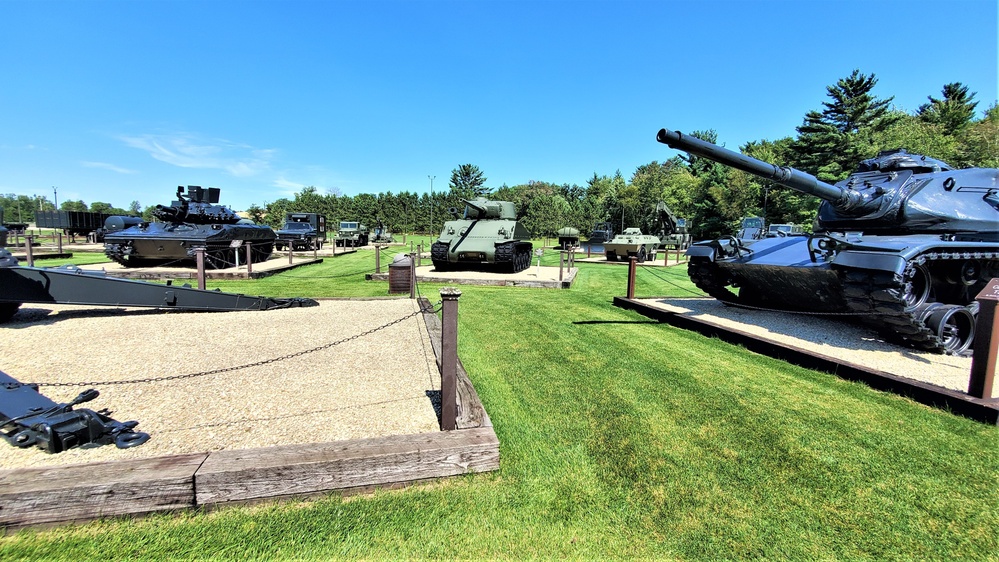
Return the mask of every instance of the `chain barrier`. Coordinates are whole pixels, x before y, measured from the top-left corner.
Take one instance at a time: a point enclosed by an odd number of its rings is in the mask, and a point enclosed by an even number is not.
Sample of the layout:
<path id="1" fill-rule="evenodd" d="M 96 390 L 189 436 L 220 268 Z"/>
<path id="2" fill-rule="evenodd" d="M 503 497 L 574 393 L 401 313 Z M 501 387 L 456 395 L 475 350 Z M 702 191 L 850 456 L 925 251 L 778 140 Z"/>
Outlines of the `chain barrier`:
<path id="1" fill-rule="evenodd" d="M 435 313 L 439 311 L 441 303 L 440 300 L 435 307 L 427 308 L 421 307 L 416 311 L 382 325 L 324 345 L 280 356 L 240 365 L 184 374 L 126 380 L 108 381 L 62 382 L 38 382 L 20 383 L 20 386 L 59 387 L 94 386 L 117 384 L 135 384 L 161 382 L 195 378 L 219 374 L 271 364 L 329 349 L 344 343 L 359 339 L 400 323 L 424 313 L 431 312 Z"/>

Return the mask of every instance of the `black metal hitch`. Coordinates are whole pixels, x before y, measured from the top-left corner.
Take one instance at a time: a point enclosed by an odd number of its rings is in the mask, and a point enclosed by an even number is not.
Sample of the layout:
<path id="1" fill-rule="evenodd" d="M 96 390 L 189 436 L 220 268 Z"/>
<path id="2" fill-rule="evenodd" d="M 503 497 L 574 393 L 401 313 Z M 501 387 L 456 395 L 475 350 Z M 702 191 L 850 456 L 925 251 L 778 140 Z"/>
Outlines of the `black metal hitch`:
<path id="1" fill-rule="evenodd" d="M 118 422 L 110 417 L 111 412 L 105 410 L 73 409 L 78 405 L 99 397 L 99 392 L 93 388 L 82 392 L 70 402 L 59 404 L 41 394 L 36 386 L 23 384 L 0 370 L 0 436 L 13 446 L 24 448 L 36 446 L 48 453 L 58 453 L 75 447 L 90 448 L 113 443 L 119 448 L 128 448 L 144 444 L 151 437 L 146 433 L 134 431 L 138 421 Z"/>

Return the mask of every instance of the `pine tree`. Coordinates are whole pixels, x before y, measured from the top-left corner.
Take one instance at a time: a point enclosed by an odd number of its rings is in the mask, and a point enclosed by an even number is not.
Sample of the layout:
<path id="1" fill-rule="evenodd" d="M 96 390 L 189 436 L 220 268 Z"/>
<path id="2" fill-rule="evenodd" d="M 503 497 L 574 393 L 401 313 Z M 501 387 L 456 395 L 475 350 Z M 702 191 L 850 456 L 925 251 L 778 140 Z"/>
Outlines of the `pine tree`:
<path id="1" fill-rule="evenodd" d="M 953 136 L 965 130 L 972 122 L 977 102 L 973 101 L 976 93 L 968 94 L 968 87 L 958 82 L 945 84 L 942 90 L 943 98 L 939 99 L 929 96 L 930 103 L 921 105 L 918 110 L 917 115 L 922 121 L 941 125 L 945 134 Z"/>
<path id="2" fill-rule="evenodd" d="M 827 92 L 832 102 L 823 102 L 824 110 L 808 112 L 802 125 L 797 128 L 799 135 L 792 146 L 795 156 L 795 166 L 825 181 L 837 181 L 846 177 L 866 155 L 862 153 L 863 138 L 883 130 L 892 124 L 898 118 L 888 110 L 893 97 L 882 100 L 870 94 L 877 82 L 875 75 L 864 75 L 855 69 L 849 77 L 841 79 L 833 86 L 827 86 Z"/>

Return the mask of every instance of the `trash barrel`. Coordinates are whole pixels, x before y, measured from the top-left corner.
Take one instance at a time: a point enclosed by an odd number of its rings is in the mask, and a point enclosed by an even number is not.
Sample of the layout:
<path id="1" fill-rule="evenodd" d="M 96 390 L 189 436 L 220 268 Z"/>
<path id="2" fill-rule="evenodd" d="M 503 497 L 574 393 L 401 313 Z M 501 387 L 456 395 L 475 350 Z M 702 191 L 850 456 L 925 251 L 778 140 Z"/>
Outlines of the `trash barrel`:
<path id="1" fill-rule="evenodd" d="M 410 272 L 412 265 L 412 258 L 406 254 L 397 254 L 389 266 L 389 294 L 411 293 L 411 285 Z"/>

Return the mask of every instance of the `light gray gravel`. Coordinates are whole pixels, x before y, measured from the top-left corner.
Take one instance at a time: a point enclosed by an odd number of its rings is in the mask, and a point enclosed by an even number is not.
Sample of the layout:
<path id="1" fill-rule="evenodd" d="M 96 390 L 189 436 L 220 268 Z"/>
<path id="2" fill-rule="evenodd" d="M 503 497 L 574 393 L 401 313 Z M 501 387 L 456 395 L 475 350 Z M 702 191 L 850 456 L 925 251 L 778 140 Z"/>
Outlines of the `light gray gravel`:
<path id="1" fill-rule="evenodd" d="M 421 314 L 373 334 L 298 357 L 226 373 L 167 382 L 95 385 L 102 395 L 81 407 L 112 410 L 117 421 L 139 420 L 138 429 L 152 435 L 147 444 L 124 450 L 109 446 L 50 455 L 35 449 L 20 450 L 0 442 L 0 468 L 47 466 L 276 445 L 311 443 L 438 431 L 438 420 L 427 392 L 440 389 L 439 375 Z M 0 326 L 0 370 L 23 382 L 109 381 L 178 375 L 251 363 L 317 347 L 372 329 L 417 311 L 417 302 L 407 299 L 324 301 L 317 307 L 260 311 L 205 313 L 161 312 L 142 309 L 25 304 L 12 322 Z M 67 402 L 87 387 L 41 387 L 43 393 L 56 402 Z"/>
<path id="2" fill-rule="evenodd" d="M 925 352 L 885 342 L 870 328 L 849 322 L 823 317 L 744 309 L 725 305 L 715 299 L 695 298 L 671 298 L 667 299 L 641 299 L 645 304 L 750 333 L 760 338 L 791 345 L 896 375 L 963 392 L 967 391 L 971 365 L 971 357 L 959 357 Z"/>

